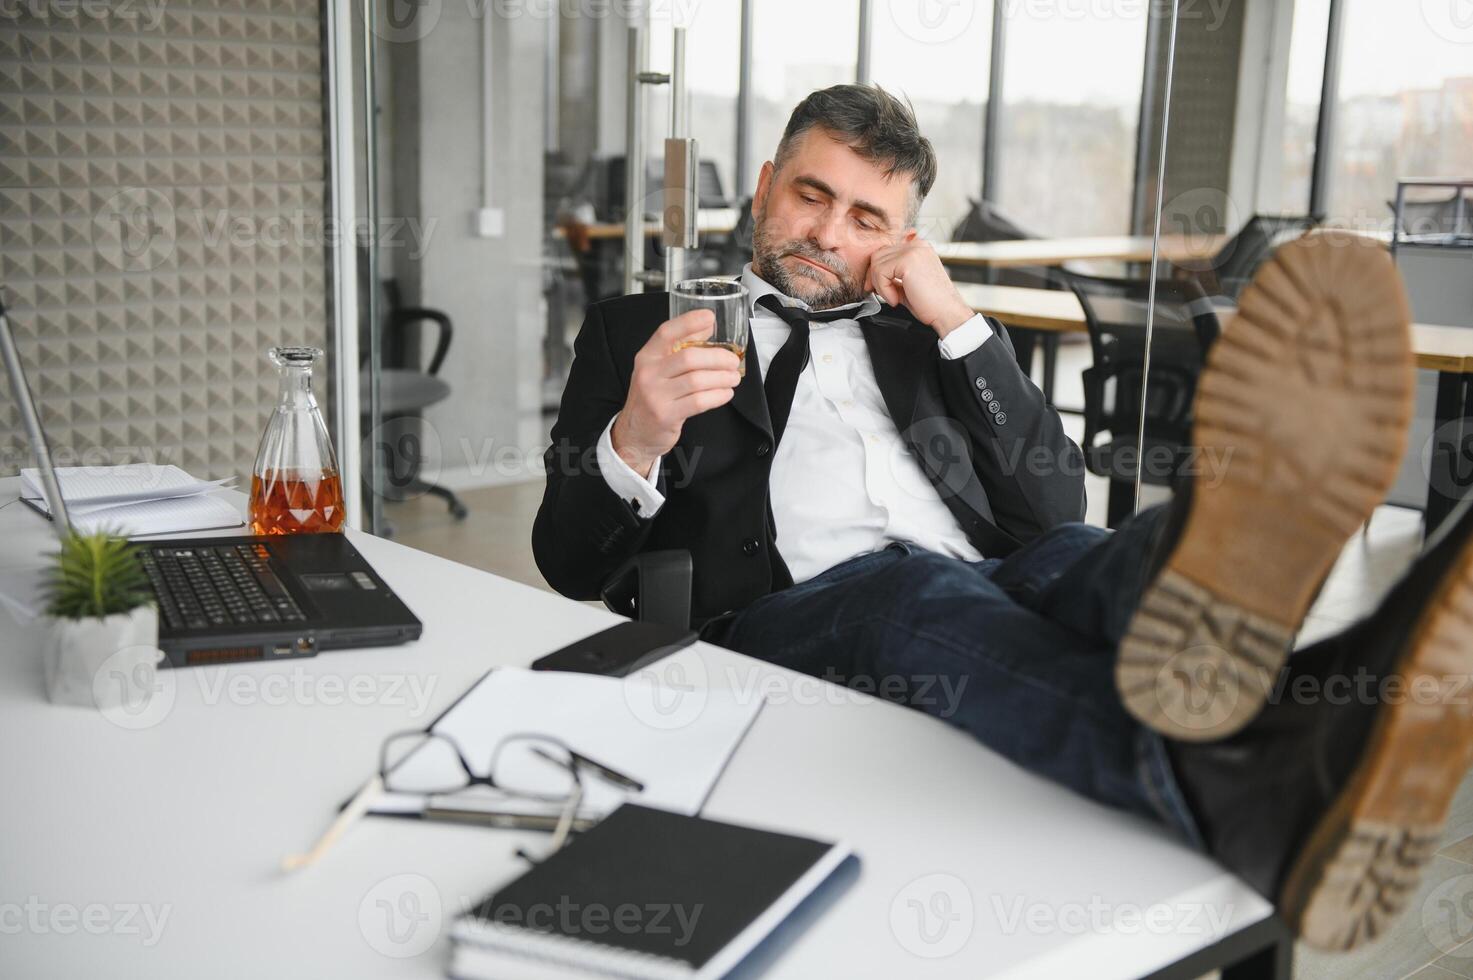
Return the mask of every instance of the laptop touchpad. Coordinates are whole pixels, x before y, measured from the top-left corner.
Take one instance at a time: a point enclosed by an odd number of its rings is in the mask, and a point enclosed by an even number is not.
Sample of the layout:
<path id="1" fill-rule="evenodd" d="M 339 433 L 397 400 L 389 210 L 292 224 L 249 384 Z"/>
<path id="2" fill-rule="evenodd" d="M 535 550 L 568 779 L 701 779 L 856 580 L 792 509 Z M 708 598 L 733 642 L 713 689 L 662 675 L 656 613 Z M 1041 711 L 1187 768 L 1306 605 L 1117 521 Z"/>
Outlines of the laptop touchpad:
<path id="1" fill-rule="evenodd" d="M 308 590 L 316 592 L 321 591 L 349 591 L 357 588 L 353 578 L 349 573 L 308 573 L 300 574 L 298 578 Z"/>

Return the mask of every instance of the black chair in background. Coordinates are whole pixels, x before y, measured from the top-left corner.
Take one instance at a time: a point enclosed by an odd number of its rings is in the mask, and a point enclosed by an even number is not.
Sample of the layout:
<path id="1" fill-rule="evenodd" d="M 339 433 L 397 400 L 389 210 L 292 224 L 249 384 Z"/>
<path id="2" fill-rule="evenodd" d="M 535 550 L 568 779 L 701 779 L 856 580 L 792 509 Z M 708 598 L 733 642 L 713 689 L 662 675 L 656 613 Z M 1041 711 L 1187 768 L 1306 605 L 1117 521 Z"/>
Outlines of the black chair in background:
<path id="1" fill-rule="evenodd" d="M 953 230 L 951 238 L 955 242 L 988 242 L 1030 239 L 1038 237 L 1025 231 L 999 211 L 990 202 L 970 200 L 970 209 Z M 1058 273 L 1046 267 L 1024 267 L 993 269 L 958 266 L 950 266 L 947 271 L 955 281 L 1047 289 L 1063 288 Z M 1008 334 L 1013 343 L 1018 362 L 1025 373 L 1031 372 L 1035 347 L 1042 341 L 1044 360 L 1043 390 L 1048 403 L 1053 404 L 1055 374 L 1060 337 L 1058 333 L 1010 327 Z"/>
<path id="2" fill-rule="evenodd" d="M 1152 336 L 1149 380 L 1145 400 L 1145 425 L 1138 445 L 1150 283 L 1146 280 L 1110 279 L 1068 274 L 1067 279 L 1086 316 L 1094 364 L 1082 373 L 1085 398 L 1083 450 L 1089 471 L 1110 480 L 1107 525 L 1114 528 L 1133 511 L 1135 474 L 1140 470 L 1144 484 L 1171 486 L 1190 448 L 1191 411 L 1197 383 L 1207 352 L 1219 333 L 1219 323 L 1201 286 L 1192 279 L 1161 279 L 1156 286 L 1155 323 Z"/>
<path id="3" fill-rule="evenodd" d="M 1473 236 L 1473 200 L 1469 200 L 1464 191 L 1460 190 L 1446 199 L 1403 201 L 1399 233 L 1405 236 Z M 1395 213 L 1395 201 L 1388 201 L 1388 207 Z"/>
<path id="4" fill-rule="evenodd" d="M 1213 257 L 1205 268 L 1184 270 L 1188 276 L 1195 278 L 1209 296 L 1221 296 L 1235 301 L 1261 264 L 1269 259 L 1278 247 L 1320 224 L 1317 217 L 1300 215 L 1259 215 L 1252 217 Z"/>
<path id="5" fill-rule="evenodd" d="M 446 359 L 454 333 L 448 314 L 432 308 L 405 306 L 396 280 L 384 280 L 379 284 L 382 291 L 379 388 L 380 417 L 376 426 L 369 416 L 369 338 L 360 331 L 360 405 L 362 428 L 381 476 L 379 490 L 387 501 L 401 502 L 426 493 L 443 499 L 456 520 L 464 519 L 469 511 L 452 490 L 424 480 L 421 475 L 425 456 L 420 434 L 426 408 L 448 398 L 452 389 L 438 374 Z M 417 366 L 419 328 L 431 324 L 438 332 L 428 366 L 422 369 Z M 377 279 L 367 267 L 367 250 L 359 249 L 360 307 L 367 311 L 366 292 Z M 365 476 L 365 492 L 373 491 Z"/>

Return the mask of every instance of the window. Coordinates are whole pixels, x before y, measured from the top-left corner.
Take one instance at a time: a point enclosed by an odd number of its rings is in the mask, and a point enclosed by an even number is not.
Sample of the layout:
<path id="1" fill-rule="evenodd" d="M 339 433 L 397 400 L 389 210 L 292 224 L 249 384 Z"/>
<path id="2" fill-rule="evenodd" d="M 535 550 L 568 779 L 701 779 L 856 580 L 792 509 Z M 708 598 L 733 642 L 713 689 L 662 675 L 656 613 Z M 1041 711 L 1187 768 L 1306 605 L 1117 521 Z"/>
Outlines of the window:
<path id="1" fill-rule="evenodd" d="M 1285 214 L 1304 214 L 1309 208 L 1319 109 L 1324 71 L 1330 0 L 1295 0 L 1283 121 L 1282 153 L 1279 177 L 1279 210 Z"/>
<path id="2" fill-rule="evenodd" d="M 1403 177 L 1465 175 L 1473 172 L 1473 58 L 1469 57 L 1473 28 L 1459 19 L 1451 4 L 1391 4 L 1368 0 L 1346 0 L 1327 203 L 1329 221 L 1356 227 L 1389 228 L 1396 181 Z"/>
<path id="3" fill-rule="evenodd" d="M 1147 4 L 1010 4 L 1006 28 L 1000 128 L 998 139 L 998 206 L 1007 216 L 1036 235 L 1128 234 L 1145 48 Z"/>
<path id="4" fill-rule="evenodd" d="M 876 4 L 872 35 L 871 80 L 911 101 L 923 134 L 933 142 L 938 158 L 938 177 L 921 211 L 918 226 L 923 236 L 933 241 L 947 241 L 969 208 L 969 199 L 980 198 L 985 103 L 987 99 L 991 35 L 991 4 L 954 4 L 940 20 L 926 21 L 916 16 L 920 9 L 906 4 Z"/>
<path id="5" fill-rule="evenodd" d="M 752 193 L 762 162 L 772 159 L 791 111 L 803 98 L 819 88 L 856 81 L 858 41 L 858 3 L 848 0 L 748 0 L 753 4 L 752 111 L 748 167 L 752 187 L 738 189 L 735 196 L 744 197 Z"/>

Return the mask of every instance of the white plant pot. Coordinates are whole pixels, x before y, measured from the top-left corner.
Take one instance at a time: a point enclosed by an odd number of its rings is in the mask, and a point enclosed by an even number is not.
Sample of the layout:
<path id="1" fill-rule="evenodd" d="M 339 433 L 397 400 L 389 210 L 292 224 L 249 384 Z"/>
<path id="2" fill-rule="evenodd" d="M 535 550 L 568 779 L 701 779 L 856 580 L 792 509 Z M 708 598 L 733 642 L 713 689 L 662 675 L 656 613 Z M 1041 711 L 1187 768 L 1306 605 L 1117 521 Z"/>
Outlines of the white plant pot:
<path id="1" fill-rule="evenodd" d="M 43 654 L 48 697 L 53 703 L 93 707 L 104 711 L 115 710 L 137 700 L 140 695 L 134 688 L 147 683 L 153 668 L 164 656 L 157 643 L 158 623 L 156 608 L 150 605 L 104 618 L 70 619 L 51 619 Z"/>

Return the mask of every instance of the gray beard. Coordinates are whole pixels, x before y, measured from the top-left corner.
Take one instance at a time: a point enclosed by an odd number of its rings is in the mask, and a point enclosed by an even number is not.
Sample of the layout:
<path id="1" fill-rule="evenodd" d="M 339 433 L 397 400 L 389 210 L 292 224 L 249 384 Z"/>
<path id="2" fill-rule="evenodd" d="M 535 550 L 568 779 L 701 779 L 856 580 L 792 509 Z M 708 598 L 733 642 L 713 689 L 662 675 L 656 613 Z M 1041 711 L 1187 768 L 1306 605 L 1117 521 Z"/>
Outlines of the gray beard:
<path id="1" fill-rule="evenodd" d="M 816 311 L 858 303 L 866 297 L 866 292 L 857 278 L 851 276 L 847 267 L 838 257 L 821 249 L 812 240 L 798 240 L 774 244 L 766 230 L 765 208 L 758 218 L 753 235 L 753 268 L 762 279 L 789 297 L 801 300 Z M 787 255 L 797 255 L 823 265 L 835 273 L 837 280 L 831 281 L 816 270 L 801 267 L 797 273 L 790 272 L 779 260 Z"/>

